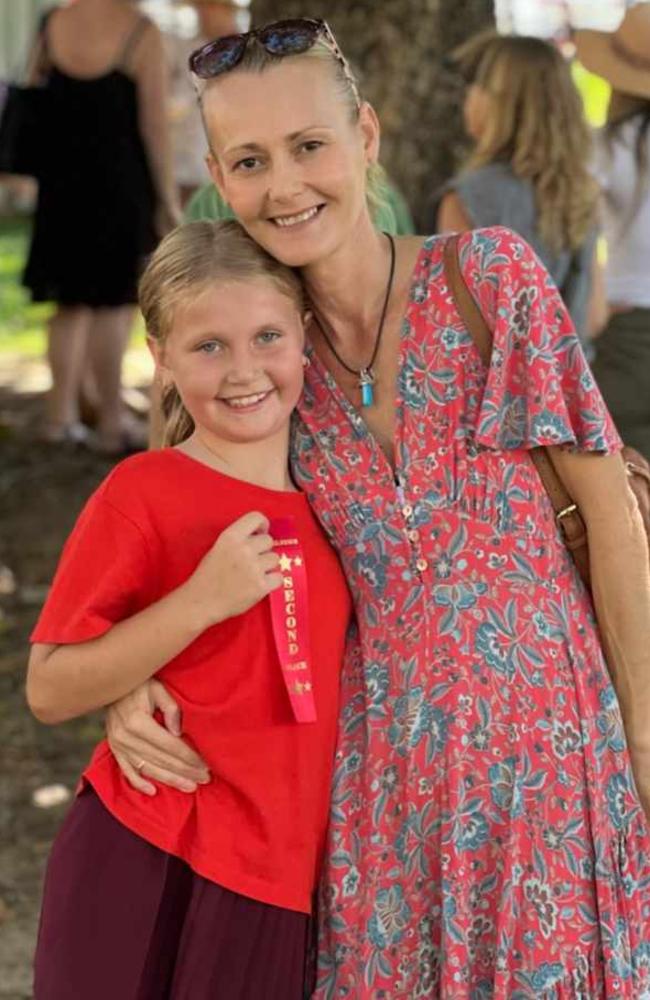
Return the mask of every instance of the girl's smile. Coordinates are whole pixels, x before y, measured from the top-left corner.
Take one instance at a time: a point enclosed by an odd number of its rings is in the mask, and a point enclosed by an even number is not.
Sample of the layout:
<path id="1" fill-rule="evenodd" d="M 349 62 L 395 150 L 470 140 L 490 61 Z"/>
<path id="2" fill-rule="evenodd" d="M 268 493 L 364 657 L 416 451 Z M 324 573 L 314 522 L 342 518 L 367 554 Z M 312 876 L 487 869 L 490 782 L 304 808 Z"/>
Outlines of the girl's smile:
<path id="1" fill-rule="evenodd" d="M 229 407 L 244 412 L 248 412 L 254 409 L 258 409 L 271 395 L 275 390 L 271 389 L 263 392 L 241 396 L 221 397 L 220 401 Z"/>

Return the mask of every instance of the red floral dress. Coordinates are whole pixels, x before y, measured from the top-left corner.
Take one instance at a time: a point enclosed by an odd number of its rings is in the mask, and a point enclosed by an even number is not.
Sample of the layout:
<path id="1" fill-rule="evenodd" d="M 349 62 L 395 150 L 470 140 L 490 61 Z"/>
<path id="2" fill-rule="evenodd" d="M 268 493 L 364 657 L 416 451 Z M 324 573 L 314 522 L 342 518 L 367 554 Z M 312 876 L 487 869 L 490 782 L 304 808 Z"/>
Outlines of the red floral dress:
<path id="1" fill-rule="evenodd" d="M 366 426 L 314 354 L 293 436 L 293 469 L 343 561 L 356 604 L 360 643 L 351 643 L 344 674 L 320 940 L 318 1000 L 390 1000 L 440 997 L 449 1000 L 650 1000 L 650 834 L 634 787 L 617 703 L 602 656 L 591 604 L 562 541 L 528 450 L 537 445 L 563 445 L 584 451 L 611 453 L 621 446 L 557 292 L 530 248 L 507 229 L 490 229 L 464 235 L 460 241 L 463 272 L 494 332 L 494 352 L 487 373 L 452 303 L 442 264 L 443 237 L 426 239 L 417 262 L 403 328 L 397 407 L 394 473 Z"/>

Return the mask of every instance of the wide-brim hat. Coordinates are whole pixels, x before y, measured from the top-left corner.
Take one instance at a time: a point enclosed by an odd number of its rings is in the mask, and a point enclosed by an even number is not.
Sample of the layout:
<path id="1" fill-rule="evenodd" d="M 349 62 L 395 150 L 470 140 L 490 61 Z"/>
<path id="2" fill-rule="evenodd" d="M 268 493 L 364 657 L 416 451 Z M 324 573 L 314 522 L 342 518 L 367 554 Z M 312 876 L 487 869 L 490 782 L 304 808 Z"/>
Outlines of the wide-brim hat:
<path id="1" fill-rule="evenodd" d="M 606 79 L 615 90 L 634 96 L 650 99 L 650 2 L 640 2 L 631 7 L 627 12 L 619 28 L 613 33 L 583 29 L 577 30 L 574 37 L 577 57 L 588 70 Z"/>

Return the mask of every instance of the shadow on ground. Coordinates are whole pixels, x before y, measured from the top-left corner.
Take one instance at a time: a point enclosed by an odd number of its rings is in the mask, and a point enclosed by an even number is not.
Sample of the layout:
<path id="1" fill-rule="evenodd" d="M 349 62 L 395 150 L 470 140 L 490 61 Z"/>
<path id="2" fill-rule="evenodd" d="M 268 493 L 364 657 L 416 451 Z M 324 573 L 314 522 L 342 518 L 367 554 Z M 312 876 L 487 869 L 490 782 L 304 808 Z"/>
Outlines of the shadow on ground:
<path id="1" fill-rule="evenodd" d="M 44 786 L 61 783 L 73 792 L 80 771 L 102 731 L 99 717 L 87 718 L 54 728 L 44 727 L 31 717 L 24 702 L 24 677 L 28 636 L 37 616 L 62 545 L 87 497 L 105 476 L 113 463 L 87 452 L 68 451 L 34 442 L 41 402 L 39 395 L 0 389 L 0 564 L 9 568 L 15 580 L 14 591 L 0 595 L 0 743 L 2 760 L 0 783 L 0 1000 L 24 1000 L 31 997 L 31 959 L 36 931 L 42 875 L 48 848 L 68 805 L 40 809 L 32 801 L 33 792 Z"/>

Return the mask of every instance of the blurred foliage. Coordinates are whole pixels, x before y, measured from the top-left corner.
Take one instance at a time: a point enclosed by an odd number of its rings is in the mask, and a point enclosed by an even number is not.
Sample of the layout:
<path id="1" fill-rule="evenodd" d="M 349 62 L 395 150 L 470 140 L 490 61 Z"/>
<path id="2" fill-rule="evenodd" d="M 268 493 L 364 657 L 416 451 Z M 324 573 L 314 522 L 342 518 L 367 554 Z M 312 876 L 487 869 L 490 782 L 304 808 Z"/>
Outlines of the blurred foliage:
<path id="1" fill-rule="evenodd" d="M 29 224 L 24 218 L 0 219 L 0 352 L 12 351 L 27 355 L 39 355 L 43 353 L 44 339 L 44 327 L 52 311 L 51 304 L 32 304 L 28 293 L 20 283 L 26 255 L 29 236 Z"/>
<path id="2" fill-rule="evenodd" d="M 601 127 L 605 122 L 608 102 L 611 89 L 607 81 L 589 72 L 579 62 L 574 61 L 572 65 L 573 77 L 577 87 L 581 94 L 584 104 L 586 116 L 590 124 L 595 127 Z"/>

